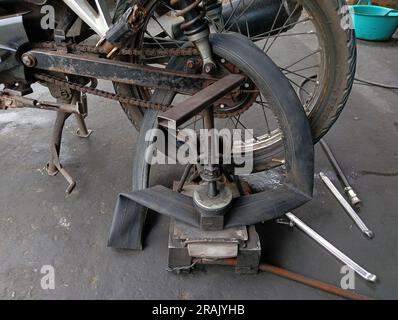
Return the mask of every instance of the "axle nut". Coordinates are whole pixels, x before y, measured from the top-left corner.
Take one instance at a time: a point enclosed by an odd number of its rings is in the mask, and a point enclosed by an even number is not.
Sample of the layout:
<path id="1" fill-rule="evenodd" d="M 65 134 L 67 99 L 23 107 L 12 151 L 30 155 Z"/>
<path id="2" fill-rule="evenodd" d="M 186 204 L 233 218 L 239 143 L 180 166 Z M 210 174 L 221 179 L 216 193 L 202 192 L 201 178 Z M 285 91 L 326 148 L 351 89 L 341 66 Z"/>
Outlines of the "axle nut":
<path id="1" fill-rule="evenodd" d="M 204 69 L 205 73 L 209 74 L 213 73 L 216 69 L 216 65 L 214 63 L 208 62 L 210 63 L 206 63 L 204 66 Z"/>
<path id="2" fill-rule="evenodd" d="M 37 62 L 36 58 L 31 55 L 26 53 L 22 57 L 22 61 L 25 66 L 31 68 L 36 66 Z"/>

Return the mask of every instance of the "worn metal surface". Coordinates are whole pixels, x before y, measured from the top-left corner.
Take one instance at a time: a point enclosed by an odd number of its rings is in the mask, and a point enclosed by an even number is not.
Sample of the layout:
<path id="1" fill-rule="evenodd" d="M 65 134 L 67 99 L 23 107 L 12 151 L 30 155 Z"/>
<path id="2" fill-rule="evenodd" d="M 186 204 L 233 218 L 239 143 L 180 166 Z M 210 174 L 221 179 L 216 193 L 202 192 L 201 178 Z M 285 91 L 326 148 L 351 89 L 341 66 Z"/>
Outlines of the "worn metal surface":
<path id="1" fill-rule="evenodd" d="M 48 110 L 66 113 L 80 114 L 79 106 L 71 104 L 54 102 L 46 101 L 42 101 L 24 97 L 13 95 L 9 95 L 7 90 L 4 90 L 3 93 L 0 93 L 0 109 L 19 108 L 28 108 L 44 110 Z"/>
<path id="2" fill-rule="evenodd" d="M 175 129 L 207 108 L 213 103 L 238 87 L 244 81 L 245 77 L 241 75 L 234 74 L 230 74 L 221 79 L 200 91 L 196 94 L 171 108 L 165 112 L 160 113 L 158 116 L 159 125 L 171 129 Z"/>
<path id="3" fill-rule="evenodd" d="M 121 55 L 146 57 L 167 56 L 165 57 L 178 56 L 195 56 L 199 54 L 198 49 L 191 47 L 181 48 L 177 48 L 175 44 L 171 44 L 165 40 L 159 39 L 157 44 L 153 39 L 149 38 L 144 38 L 149 47 L 141 48 L 121 48 L 116 54 Z M 106 54 L 106 51 L 101 47 L 94 46 L 90 45 L 74 44 L 75 43 L 67 44 L 63 43 L 59 44 L 49 41 L 51 42 L 45 42 L 34 44 L 34 48 L 41 49 L 61 50 L 65 50 L 71 53 L 77 53 Z M 161 48 L 159 48 L 159 43 L 161 44 Z"/>
<path id="4" fill-rule="evenodd" d="M 228 240 L 239 242 L 243 243 L 243 242 L 248 240 L 248 235 L 246 226 L 238 227 L 224 230 L 220 231 L 207 231 L 201 230 L 175 220 L 174 224 L 173 237 L 176 239 L 182 240 L 186 243 L 198 241 L 204 241 L 208 242 Z"/>
<path id="5" fill-rule="evenodd" d="M 240 274 L 250 274 L 257 273 L 260 262 L 261 250 L 261 246 L 258 235 L 254 226 L 240 228 L 240 230 L 234 229 L 226 230 L 222 232 L 198 232 L 198 230 L 175 220 L 171 219 L 169 231 L 168 256 L 168 267 L 170 271 L 176 271 L 189 270 L 197 263 L 212 265 L 226 265 L 225 258 L 236 258 L 235 271 Z M 184 235 L 181 236 L 180 230 L 184 230 Z M 198 238 L 194 241 L 190 241 L 191 238 Z M 223 233 L 223 237 L 218 236 Z"/>
<path id="6" fill-rule="evenodd" d="M 204 75 L 188 74 L 183 72 L 164 69 L 143 65 L 133 64 L 125 62 L 105 59 L 96 57 L 91 57 L 52 51 L 35 49 L 23 54 L 32 56 L 37 61 L 35 68 L 41 70 L 63 73 L 95 78 L 117 82 L 155 88 L 161 88 L 175 91 L 176 92 L 192 94 L 206 87 L 209 81 L 213 82 L 217 80 L 209 75 Z"/>

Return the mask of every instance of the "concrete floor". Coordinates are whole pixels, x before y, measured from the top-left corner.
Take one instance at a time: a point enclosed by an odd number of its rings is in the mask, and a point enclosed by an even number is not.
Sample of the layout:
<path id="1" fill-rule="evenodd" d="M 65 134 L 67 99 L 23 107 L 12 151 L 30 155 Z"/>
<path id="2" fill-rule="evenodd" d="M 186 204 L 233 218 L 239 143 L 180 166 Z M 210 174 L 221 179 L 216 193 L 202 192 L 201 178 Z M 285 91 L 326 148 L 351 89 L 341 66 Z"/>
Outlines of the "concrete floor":
<path id="1" fill-rule="evenodd" d="M 78 187 L 69 198 L 63 197 L 66 185 L 61 176 L 51 178 L 46 175 L 44 167 L 49 155 L 48 147 L 54 114 L 50 112 L 26 110 L 9 111 L 0 113 L 0 299 L 257 299 L 334 299 L 334 297 L 290 281 L 267 274 L 241 276 L 226 267 L 205 267 L 187 275 L 177 276 L 166 272 L 168 218 L 151 216 L 149 220 L 150 227 L 144 252 L 121 252 L 105 247 L 117 193 L 130 190 L 132 162 L 137 135 L 118 106 L 114 103 L 90 97 L 91 111 L 87 124 L 96 131 L 89 140 L 82 140 L 73 135 L 76 126 L 70 121 L 65 134 L 62 162 L 78 180 Z M 297 215 L 359 263 L 379 276 L 377 284 L 370 284 L 356 277 L 356 291 L 381 299 L 398 298 L 398 236 L 397 232 L 398 182 L 398 106 L 397 91 L 356 85 L 343 115 L 327 137 L 349 178 L 363 200 L 362 217 L 377 235 L 372 242 L 364 238 L 317 177 L 315 199 L 296 211 Z M 270 222 L 258 227 L 262 240 L 264 261 L 338 285 L 342 276 L 340 272 L 341 264 L 299 231 Z M 359 77 L 387 83 L 398 83 L 398 39 L 384 44 L 359 43 Z M 42 290 L 40 284 L 42 265 L 52 265 L 55 269 L 55 290 Z M 334 175 L 322 152 L 317 148 L 316 161 L 317 173 L 321 170 Z M 396 173 L 389 176 L 365 172 Z M 42 90 L 40 96 L 45 97 L 47 93 Z"/>

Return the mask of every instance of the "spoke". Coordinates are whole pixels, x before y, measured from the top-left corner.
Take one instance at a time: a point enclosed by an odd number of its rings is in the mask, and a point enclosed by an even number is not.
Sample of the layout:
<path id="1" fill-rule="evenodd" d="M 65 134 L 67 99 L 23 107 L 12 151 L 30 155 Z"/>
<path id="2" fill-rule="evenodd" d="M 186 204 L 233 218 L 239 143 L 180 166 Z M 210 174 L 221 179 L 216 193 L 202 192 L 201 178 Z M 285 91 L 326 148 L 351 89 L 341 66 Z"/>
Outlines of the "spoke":
<path id="1" fill-rule="evenodd" d="M 155 16 L 154 14 L 152 17 L 159 26 L 163 31 L 170 39 L 171 40 L 175 42 L 173 43 L 177 43 L 178 46 L 181 47 L 181 45 L 179 45 L 178 41 L 177 41 L 174 39 L 173 38 L 164 27 L 158 20 Z"/>
<path id="2" fill-rule="evenodd" d="M 237 124 L 240 124 L 243 128 L 249 132 L 250 132 L 248 128 L 240 121 L 240 116 L 241 116 L 240 114 L 238 118 L 234 117 L 234 118 L 237 122 Z M 255 141 L 257 142 L 258 140 L 254 135 L 250 133 L 250 134 Z M 237 129 L 237 126 L 236 127 Z"/>
<path id="3" fill-rule="evenodd" d="M 251 6 L 254 2 L 254 0 L 251 0 L 250 4 L 242 10 L 241 15 L 240 13 L 239 17 L 235 18 L 234 23 L 236 23 L 238 27 L 238 22 L 240 19 L 246 12 Z M 228 28 L 227 31 L 231 29 L 229 28 Z"/>
<path id="4" fill-rule="evenodd" d="M 319 49 L 315 51 L 298 60 L 291 64 L 282 68 L 287 69 L 288 69 L 297 64 L 301 62 L 318 53 L 320 53 L 321 50 Z"/>
<path id="5" fill-rule="evenodd" d="M 270 31 L 271 31 L 268 36 L 264 46 L 265 47 L 267 46 L 269 39 L 273 30 L 282 10 L 284 2 L 284 0 L 281 0 L 281 3 L 277 13 L 277 15 L 276 15 L 274 20 Z"/>
<path id="6" fill-rule="evenodd" d="M 270 137 L 271 136 L 271 132 L 269 124 L 268 117 L 267 117 L 265 108 L 266 103 L 264 103 L 262 96 L 263 95 L 259 95 L 260 101 L 261 101 L 261 105 L 262 109 L 266 124 L 267 129 L 267 133 Z"/>
<path id="7" fill-rule="evenodd" d="M 239 123 L 238 122 L 234 123 L 233 119 L 231 118 L 233 118 L 237 119 L 234 117 L 230 117 L 230 119 L 234 126 L 234 129 L 237 129 Z M 238 119 L 240 119 L 240 116 L 242 115 L 238 115 Z"/>
<path id="8" fill-rule="evenodd" d="M 270 108 L 269 104 L 268 104 L 264 102 L 258 101 L 256 101 L 254 102 L 268 109 Z"/>
<path id="9" fill-rule="evenodd" d="M 231 116 L 230 118 L 229 116 L 225 124 L 225 127 L 228 128 L 228 125 L 231 120 Z"/>
<path id="10" fill-rule="evenodd" d="M 286 21 L 284 23 L 282 27 L 279 31 L 276 37 L 274 37 L 271 43 L 266 51 L 267 54 L 268 52 L 271 48 L 278 38 L 279 36 L 285 28 L 286 25 L 291 18 L 299 7 L 301 6 L 299 5 L 301 4 L 297 3 L 294 9 L 288 17 Z M 265 47 L 265 45 L 263 48 L 264 51 Z"/>
<path id="11" fill-rule="evenodd" d="M 247 18 L 245 22 L 246 24 L 246 30 L 247 36 L 250 40 L 251 39 L 249 25 L 248 26 L 248 22 Z"/>
<path id="12" fill-rule="evenodd" d="M 236 7 L 234 8 L 233 9 L 230 16 L 228 18 L 220 32 L 221 34 L 225 29 L 225 28 L 228 24 L 232 17 L 234 16 L 237 9 L 240 5 L 240 4 L 242 1 L 243 0 L 239 0 L 239 1 Z M 230 2 L 232 8 L 232 2 Z"/>
<path id="13" fill-rule="evenodd" d="M 295 72 L 303 71 L 315 68 L 319 68 L 320 66 L 320 64 L 315 65 L 311 66 L 298 69 L 292 71 Z"/>
<path id="14" fill-rule="evenodd" d="M 293 71 L 288 70 L 283 68 L 279 68 L 283 71 L 285 71 L 284 74 L 293 74 L 306 80 L 313 82 L 317 84 L 318 81 L 313 79 L 313 78 L 308 77 Z"/>
<path id="15" fill-rule="evenodd" d="M 281 34 L 277 37 L 289 37 L 305 35 L 317 35 L 318 37 L 318 33 L 313 31 L 308 31 L 310 32 L 305 32 L 289 33 Z M 256 36 L 251 39 L 253 41 L 260 41 L 265 39 L 265 37 L 260 37 Z M 268 39 L 269 38 L 274 38 L 278 35 L 269 35 Z"/>
<path id="16" fill-rule="evenodd" d="M 305 92 L 306 93 L 307 93 L 311 98 L 312 94 L 310 94 L 306 89 L 305 90 L 303 86 L 298 84 L 294 81 L 289 78 L 288 79 L 289 81 L 299 89 Z"/>
<path id="17" fill-rule="evenodd" d="M 164 49 L 163 45 L 153 36 L 151 34 L 148 30 L 145 30 L 145 33 L 151 37 L 159 46 L 160 48 Z"/>
<path id="18" fill-rule="evenodd" d="M 301 23 L 302 23 L 306 22 L 310 20 L 310 18 L 305 18 L 302 20 L 300 20 L 296 22 L 289 24 L 285 26 L 279 27 L 271 31 L 268 31 L 264 33 L 258 35 L 255 37 L 262 37 L 272 33 L 273 32 L 286 28 L 297 25 Z"/>

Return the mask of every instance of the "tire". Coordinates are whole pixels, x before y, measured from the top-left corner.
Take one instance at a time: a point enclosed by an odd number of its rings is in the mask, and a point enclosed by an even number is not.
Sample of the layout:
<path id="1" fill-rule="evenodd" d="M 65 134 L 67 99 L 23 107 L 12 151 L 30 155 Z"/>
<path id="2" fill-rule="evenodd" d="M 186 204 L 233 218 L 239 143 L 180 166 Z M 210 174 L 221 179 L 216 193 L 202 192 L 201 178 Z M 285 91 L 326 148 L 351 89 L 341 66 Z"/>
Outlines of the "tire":
<path id="1" fill-rule="evenodd" d="M 329 130 L 338 118 L 347 102 L 354 81 L 356 66 L 356 45 L 354 31 L 350 29 L 344 30 L 341 25 L 344 13 L 342 9 L 345 4 L 345 0 L 296 0 L 301 3 L 312 16 L 319 30 L 319 34 L 323 45 L 322 49 L 327 63 L 324 82 L 325 86 L 313 107 L 312 111 L 308 116 L 311 128 L 314 143 L 320 140 Z M 125 107 L 125 112 L 138 131 L 141 126 L 143 119 L 143 110 L 137 110 L 134 114 L 130 114 Z M 115 88 L 118 94 L 140 97 L 136 87 L 123 85 L 117 85 Z M 115 20 L 123 13 L 129 5 L 134 4 L 137 0 L 119 0 L 116 11 Z M 276 145 L 270 158 L 277 155 L 280 148 Z M 156 0 L 148 1 L 147 8 L 152 8 Z"/>
<path id="2" fill-rule="evenodd" d="M 319 27 L 324 31 L 321 34 L 324 38 L 323 42 L 325 46 L 322 51 L 327 52 L 328 63 L 327 72 L 327 80 L 328 87 L 318 101 L 309 117 L 310 124 L 314 141 L 316 143 L 326 134 L 337 120 L 345 106 L 351 92 L 355 77 L 357 56 L 356 43 L 354 30 L 350 29 L 344 30 L 341 23 L 344 13 L 342 9 L 346 4 L 344 0 L 300 0 L 303 4 L 318 20 Z"/>

